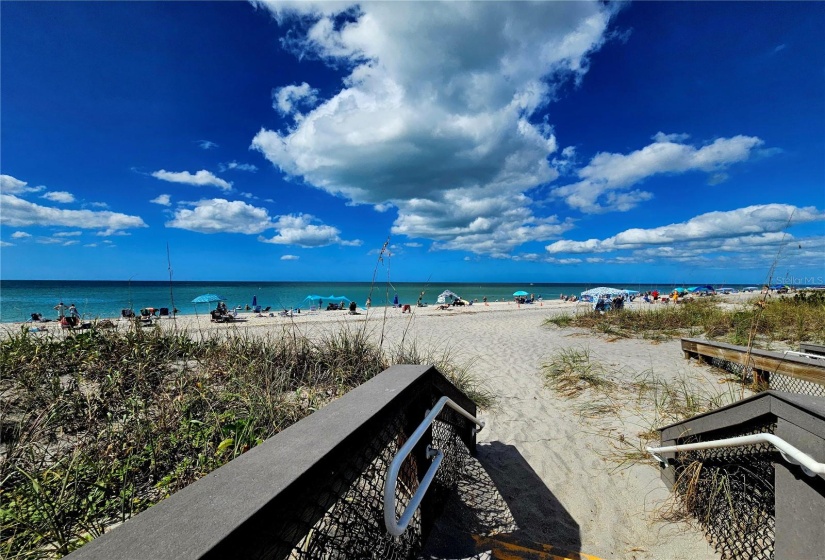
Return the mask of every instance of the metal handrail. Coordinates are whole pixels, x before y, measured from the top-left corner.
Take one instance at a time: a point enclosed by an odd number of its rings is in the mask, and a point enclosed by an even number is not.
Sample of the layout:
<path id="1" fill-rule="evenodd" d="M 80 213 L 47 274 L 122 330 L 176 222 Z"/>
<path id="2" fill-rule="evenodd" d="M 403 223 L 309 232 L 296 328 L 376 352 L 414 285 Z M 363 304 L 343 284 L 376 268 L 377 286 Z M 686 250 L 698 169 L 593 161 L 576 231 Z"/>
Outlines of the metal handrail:
<path id="1" fill-rule="evenodd" d="M 783 354 L 783 358 L 788 355 L 796 357 L 801 357 L 811 359 L 825 359 L 825 356 L 807 353 L 799 351 L 785 350 Z"/>
<path id="2" fill-rule="evenodd" d="M 735 447 L 765 443 L 770 444 L 777 448 L 784 459 L 790 463 L 799 465 L 808 476 L 825 475 L 825 463 L 818 462 L 808 455 L 774 434 L 755 434 L 717 440 L 661 447 L 646 447 L 647 451 L 663 466 L 667 466 L 667 462 L 656 454 L 671 452 L 681 452 L 706 449 L 712 449 L 728 447 Z"/>
<path id="3" fill-rule="evenodd" d="M 396 510 L 395 495 L 398 475 L 403 462 L 444 407 L 448 406 L 464 417 L 473 422 L 479 429 L 473 428 L 473 435 L 479 432 L 485 425 L 484 421 L 478 419 L 446 396 L 442 396 L 427 414 L 424 420 L 411 435 L 395 456 L 389 468 L 384 487 L 384 518 L 387 531 L 394 536 L 400 536 L 405 531 L 415 512 L 418 508 L 443 459 L 444 455 L 442 451 L 432 448 L 429 444 L 427 448 L 426 457 L 433 460 L 417 489 L 400 519 L 396 520 Z"/>

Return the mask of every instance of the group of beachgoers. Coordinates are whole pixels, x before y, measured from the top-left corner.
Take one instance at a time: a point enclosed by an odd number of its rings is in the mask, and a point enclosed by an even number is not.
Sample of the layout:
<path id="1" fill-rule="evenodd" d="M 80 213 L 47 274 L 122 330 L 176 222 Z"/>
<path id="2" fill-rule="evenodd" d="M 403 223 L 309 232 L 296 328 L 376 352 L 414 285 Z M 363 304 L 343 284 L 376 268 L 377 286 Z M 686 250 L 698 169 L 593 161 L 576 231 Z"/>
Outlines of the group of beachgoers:
<path id="1" fill-rule="evenodd" d="M 57 322 L 64 328 L 72 328 L 82 326 L 81 319 L 81 315 L 74 303 L 67 306 L 62 302 L 60 302 L 52 309 L 57 310 L 58 314 Z M 50 319 L 44 319 L 41 313 L 31 313 L 31 323 L 43 323 L 51 321 Z M 41 327 L 37 330 L 45 330 L 46 327 Z"/>

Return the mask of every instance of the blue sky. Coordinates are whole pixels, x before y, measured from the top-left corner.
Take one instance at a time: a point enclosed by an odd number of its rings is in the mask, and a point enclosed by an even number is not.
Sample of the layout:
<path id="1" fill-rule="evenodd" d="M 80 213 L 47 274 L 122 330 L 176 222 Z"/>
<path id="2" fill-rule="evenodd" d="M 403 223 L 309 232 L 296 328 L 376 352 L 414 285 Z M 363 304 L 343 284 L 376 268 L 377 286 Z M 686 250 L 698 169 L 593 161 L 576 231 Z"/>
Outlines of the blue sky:
<path id="1" fill-rule="evenodd" d="M 176 280 L 370 281 L 386 239 L 390 244 L 379 267 L 395 281 L 668 282 L 757 283 L 765 279 L 778 254 L 775 275 L 825 284 L 825 49 L 822 45 L 825 3 L 673 3 L 643 2 L 606 6 L 598 2 L 303 3 L 239 2 L 0 2 L 0 189 L 0 276 L 4 279 L 167 279 L 167 243 Z"/>

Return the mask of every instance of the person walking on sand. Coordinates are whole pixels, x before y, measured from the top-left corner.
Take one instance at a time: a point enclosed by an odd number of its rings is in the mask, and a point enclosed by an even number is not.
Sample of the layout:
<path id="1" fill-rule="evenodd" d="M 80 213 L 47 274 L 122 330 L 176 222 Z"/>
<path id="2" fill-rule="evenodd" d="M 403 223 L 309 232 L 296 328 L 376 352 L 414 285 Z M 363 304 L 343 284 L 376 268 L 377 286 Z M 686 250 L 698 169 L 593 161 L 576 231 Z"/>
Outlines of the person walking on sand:
<path id="1" fill-rule="evenodd" d="M 485 306 L 489 306 L 488 300 L 486 295 L 482 297 Z"/>
<path id="2" fill-rule="evenodd" d="M 371 297 L 368 297 L 366 300 L 366 308 L 368 308 L 368 310 L 371 306 Z"/>
<path id="3" fill-rule="evenodd" d="M 80 319 L 80 315 L 74 303 L 71 303 L 68 309 L 69 315 L 71 317 L 76 319 Z"/>
<path id="4" fill-rule="evenodd" d="M 53 308 L 58 311 L 59 317 L 57 318 L 62 319 L 65 317 L 65 313 L 66 307 L 63 302 L 58 302 L 60 303 Z"/>

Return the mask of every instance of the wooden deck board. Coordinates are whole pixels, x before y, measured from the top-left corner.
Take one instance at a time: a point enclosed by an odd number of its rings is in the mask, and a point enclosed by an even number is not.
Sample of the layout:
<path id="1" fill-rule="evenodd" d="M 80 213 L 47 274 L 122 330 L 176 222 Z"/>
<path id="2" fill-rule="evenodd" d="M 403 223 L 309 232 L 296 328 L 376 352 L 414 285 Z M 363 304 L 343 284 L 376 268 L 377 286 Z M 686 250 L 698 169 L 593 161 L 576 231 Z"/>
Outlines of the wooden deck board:
<path id="1" fill-rule="evenodd" d="M 752 349 L 750 355 L 750 366 L 758 372 L 777 373 L 802 380 L 825 385 L 825 360 L 819 360 L 758 349 Z M 746 347 L 711 341 L 686 338 L 682 338 L 681 343 L 683 352 L 687 358 L 694 357 L 716 358 L 745 366 L 748 352 Z"/>

